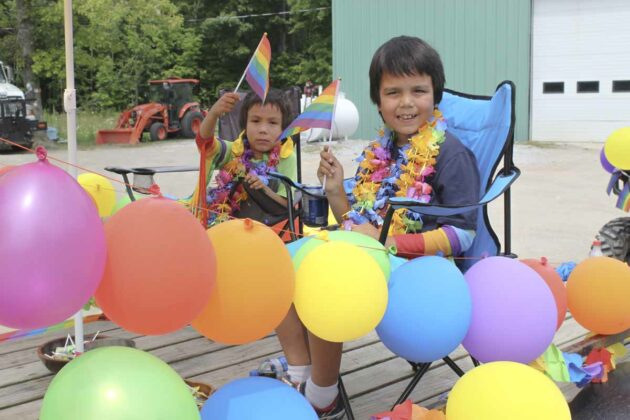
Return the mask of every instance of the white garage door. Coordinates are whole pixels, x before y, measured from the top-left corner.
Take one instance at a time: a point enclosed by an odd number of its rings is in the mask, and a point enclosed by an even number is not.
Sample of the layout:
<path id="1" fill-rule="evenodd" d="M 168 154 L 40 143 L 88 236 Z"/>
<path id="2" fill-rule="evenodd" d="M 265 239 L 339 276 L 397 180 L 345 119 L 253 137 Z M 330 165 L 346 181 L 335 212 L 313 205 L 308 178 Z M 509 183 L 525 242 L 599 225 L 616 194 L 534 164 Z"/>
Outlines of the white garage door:
<path id="1" fill-rule="evenodd" d="M 531 139 L 539 141 L 604 141 L 611 132 L 618 128 L 630 125 L 630 0 L 534 0 L 532 38 L 532 86 Z"/>

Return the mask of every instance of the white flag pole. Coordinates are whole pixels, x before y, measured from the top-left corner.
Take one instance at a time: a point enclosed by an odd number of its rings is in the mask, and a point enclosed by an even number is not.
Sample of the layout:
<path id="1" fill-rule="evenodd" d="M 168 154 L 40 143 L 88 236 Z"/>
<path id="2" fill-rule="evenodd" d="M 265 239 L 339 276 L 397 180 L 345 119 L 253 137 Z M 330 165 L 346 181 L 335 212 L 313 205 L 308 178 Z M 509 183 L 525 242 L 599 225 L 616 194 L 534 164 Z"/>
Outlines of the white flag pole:
<path id="1" fill-rule="evenodd" d="M 329 153 L 332 146 L 332 141 L 334 121 L 338 96 L 340 91 L 341 82 L 341 78 L 338 79 L 337 88 L 335 93 L 335 97 L 333 105 L 333 110 L 331 118 L 331 123 L 329 137 L 327 144 Z M 327 177 L 324 175 L 322 183 L 322 193 L 325 194 L 325 190 Z"/>
<path id="2" fill-rule="evenodd" d="M 72 8 L 72 0 L 64 0 L 64 27 L 65 41 L 66 73 L 66 88 L 64 92 L 64 109 L 67 115 L 68 157 L 68 162 L 70 163 L 69 172 L 73 178 L 77 179 L 77 151 L 76 128 L 76 96 L 74 72 L 73 33 Z M 82 353 L 84 349 L 83 312 L 81 308 L 74 316 L 75 344 L 75 352 Z"/>

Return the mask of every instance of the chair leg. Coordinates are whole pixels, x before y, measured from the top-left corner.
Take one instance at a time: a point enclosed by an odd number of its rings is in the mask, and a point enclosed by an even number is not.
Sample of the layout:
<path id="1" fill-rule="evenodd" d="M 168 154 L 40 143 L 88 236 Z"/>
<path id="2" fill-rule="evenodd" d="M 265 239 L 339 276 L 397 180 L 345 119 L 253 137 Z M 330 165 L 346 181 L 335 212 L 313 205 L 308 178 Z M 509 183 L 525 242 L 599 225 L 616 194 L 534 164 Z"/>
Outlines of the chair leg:
<path id="1" fill-rule="evenodd" d="M 347 393 L 344 385 L 342 379 L 341 375 L 340 374 L 338 381 L 338 385 L 340 397 L 344 405 L 346 414 L 348 420 L 354 420 L 354 416 L 352 411 Z"/>
<path id="2" fill-rule="evenodd" d="M 395 406 L 404 402 L 409 396 L 425 373 L 427 372 L 431 364 L 432 363 L 422 363 L 418 365 L 418 369 L 410 382 L 398 399 L 392 407 L 392 411 Z"/>
<path id="3" fill-rule="evenodd" d="M 456 374 L 460 377 L 464 376 L 464 372 L 451 358 L 447 356 L 442 359 Z"/>
<path id="4" fill-rule="evenodd" d="M 470 356 L 471 359 L 474 366 L 476 367 L 480 365 L 480 362 L 472 356 Z"/>

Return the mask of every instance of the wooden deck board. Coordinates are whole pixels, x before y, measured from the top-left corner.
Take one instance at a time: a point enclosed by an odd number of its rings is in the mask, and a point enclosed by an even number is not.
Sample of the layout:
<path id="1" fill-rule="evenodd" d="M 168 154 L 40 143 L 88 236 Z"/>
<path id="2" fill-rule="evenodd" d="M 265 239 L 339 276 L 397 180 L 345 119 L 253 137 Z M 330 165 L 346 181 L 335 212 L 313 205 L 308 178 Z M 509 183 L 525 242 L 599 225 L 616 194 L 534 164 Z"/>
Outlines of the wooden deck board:
<path id="1" fill-rule="evenodd" d="M 125 337 L 134 337 L 137 347 L 150 352 L 168 363 L 184 377 L 208 383 L 218 387 L 235 378 L 245 376 L 263 360 L 280 354 L 281 349 L 275 336 L 270 336 L 249 344 L 238 346 L 229 346 L 213 343 L 189 328 L 161 336 L 138 336 L 120 329 L 108 322 L 100 321 L 86 325 L 86 333 L 100 331 L 110 336 Z M 413 373 L 409 364 L 404 360 L 395 356 L 381 343 L 374 332 L 359 340 L 345 344 L 342 362 L 342 375 L 357 419 L 366 419 L 371 414 L 388 409 L 407 385 Z M 40 409 L 42 398 L 52 377 L 35 355 L 35 348 L 42 343 L 67 333 L 61 330 L 41 337 L 26 338 L 19 341 L 0 344 L 0 419 L 36 419 Z M 424 406 L 435 406 L 443 403 L 448 391 L 457 380 L 457 375 L 440 360 L 433 365 L 411 395 L 413 400 Z M 600 339 L 585 340 L 587 332 L 572 319 L 568 318 L 554 338 L 556 345 L 567 351 L 579 351 L 581 346 L 606 345 L 613 343 Z M 465 371 L 473 367 L 464 349 L 460 347 L 450 355 Z M 572 398 L 578 390 L 573 384 L 558 384 L 568 398 Z"/>

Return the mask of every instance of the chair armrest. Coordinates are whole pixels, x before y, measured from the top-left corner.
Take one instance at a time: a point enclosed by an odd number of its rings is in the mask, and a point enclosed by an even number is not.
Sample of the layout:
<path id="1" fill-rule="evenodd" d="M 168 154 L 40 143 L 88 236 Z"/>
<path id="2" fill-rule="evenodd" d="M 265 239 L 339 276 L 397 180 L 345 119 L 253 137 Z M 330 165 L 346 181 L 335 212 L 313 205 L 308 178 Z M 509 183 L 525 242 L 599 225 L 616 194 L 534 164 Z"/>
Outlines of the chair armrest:
<path id="1" fill-rule="evenodd" d="M 140 167 L 132 168 L 131 170 L 133 173 L 144 174 L 167 173 L 180 172 L 185 172 L 198 171 L 200 166 L 159 166 L 157 167 Z"/>
<path id="2" fill-rule="evenodd" d="M 497 175 L 485 194 L 478 203 L 474 203 L 458 205 L 437 205 L 429 203 L 422 203 L 416 200 L 400 197 L 395 197 L 388 200 L 389 205 L 394 209 L 407 208 L 415 212 L 427 215 L 438 216 L 449 216 L 467 212 L 487 204 L 495 199 L 505 192 L 520 175 L 520 170 L 514 166 L 508 174 L 501 172 Z"/>

